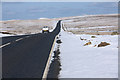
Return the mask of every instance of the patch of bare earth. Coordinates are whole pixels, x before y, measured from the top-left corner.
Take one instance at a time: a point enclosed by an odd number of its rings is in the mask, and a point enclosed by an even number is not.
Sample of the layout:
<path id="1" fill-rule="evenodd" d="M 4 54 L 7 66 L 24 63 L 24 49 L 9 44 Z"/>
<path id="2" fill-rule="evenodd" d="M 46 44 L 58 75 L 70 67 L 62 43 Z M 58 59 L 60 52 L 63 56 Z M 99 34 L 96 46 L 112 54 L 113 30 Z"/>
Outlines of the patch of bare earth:
<path id="1" fill-rule="evenodd" d="M 42 19 L 38 20 L 17 20 L 3 21 L 0 22 L 0 32 L 3 33 L 4 32 L 18 35 L 21 34 L 31 34 L 40 33 L 41 30 L 43 26 L 48 26 L 51 30 L 53 28 L 55 21 L 51 19 Z"/>
<path id="2" fill-rule="evenodd" d="M 69 32 L 71 32 L 75 34 L 84 34 L 99 35 L 109 35 L 113 34 L 114 35 L 118 34 L 118 15 L 116 14 L 110 14 L 108 15 L 96 15 L 82 16 L 72 17 L 74 18 L 70 17 L 69 19 L 65 19 L 63 22 L 64 31 L 65 30 Z M 117 34 L 114 34 L 115 33 Z"/>
<path id="3" fill-rule="evenodd" d="M 42 29 L 43 26 L 47 26 L 51 29 L 53 29 L 54 26 L 56 26 L 55 23 L 56 21 L 61 20 L 62 20 L 63 26 L 62 28 L 66 31 L 71 32 L 75 34 L 83 34 L 100 35 L 117 35 L 118 33 L 118 15 L 116 14 L 110 14 L 112 15 L 108 14 L 110 15 L 92 15 L 82 16 L 66 17 L 61 18 L 47 19 L 31 20 L 18 20 L 4 21 L 0 21 L 0 33 L 6 32 L 7 33 L 18 35 L 21 34 L 31 34 L 40 33 Z"/>
<path id="4" fill-rule="evenodd" d="M 100 47 L 104 47 L 108 45 L 109 45 L 111 44 L 106 42 L 102 42 L 97 46 Z"/>

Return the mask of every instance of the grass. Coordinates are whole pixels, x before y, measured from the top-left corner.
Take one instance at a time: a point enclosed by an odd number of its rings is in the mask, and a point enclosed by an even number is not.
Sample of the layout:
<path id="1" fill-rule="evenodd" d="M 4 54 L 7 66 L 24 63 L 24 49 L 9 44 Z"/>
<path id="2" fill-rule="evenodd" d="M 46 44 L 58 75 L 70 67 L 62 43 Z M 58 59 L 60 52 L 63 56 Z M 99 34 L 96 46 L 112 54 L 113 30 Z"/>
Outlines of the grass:
<path id="1" fill-rule="evenodd" d="M 96 38 L 96 36 L 91 36 L 91 38 Z"/>
<path id="2" fill-rule="evenodd" d="M 118 35 L 118 32 L 112 32 L 111 35 Z"/>
<path id="3" fill-rule="evenodd" d="M 106 42 L 102 42 L 97 46 L 99 47 L 103 47 L 106 46 L 111 44 Z"/>

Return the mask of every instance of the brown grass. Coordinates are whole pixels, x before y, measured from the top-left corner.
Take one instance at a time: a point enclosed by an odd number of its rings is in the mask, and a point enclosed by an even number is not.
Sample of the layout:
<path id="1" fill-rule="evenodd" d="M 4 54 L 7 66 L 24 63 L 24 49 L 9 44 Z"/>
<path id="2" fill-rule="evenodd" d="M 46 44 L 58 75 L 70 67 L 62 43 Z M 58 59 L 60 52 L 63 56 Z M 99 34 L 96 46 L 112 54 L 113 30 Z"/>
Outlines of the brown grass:
<path id="1" fill-rule="evenodd" d="M 104 47 L 108 45 L 109 45 L 111 44 L 106 42 L 102 42 L 97 46 L 100 47 Z"/>

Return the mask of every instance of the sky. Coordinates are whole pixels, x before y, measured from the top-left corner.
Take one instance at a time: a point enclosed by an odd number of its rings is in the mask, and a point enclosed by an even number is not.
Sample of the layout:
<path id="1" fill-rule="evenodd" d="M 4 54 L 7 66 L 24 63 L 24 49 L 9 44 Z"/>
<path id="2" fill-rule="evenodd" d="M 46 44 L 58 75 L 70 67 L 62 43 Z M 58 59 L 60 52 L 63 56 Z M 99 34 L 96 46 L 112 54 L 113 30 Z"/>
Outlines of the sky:
<path id="1" fill-rule="evenodd" d="M 31 19 L 48 18 L 57 18 L 61 17 L 78 16 L 90 15 L 105 14 L 116 14 L 118 10 L 118 8 L 117 3 L 111 2 L 61 2 L 63 3 L 59 2 L 22 2 L 24 3 L 16 2 L 6 2 L 8 3 L 3 3 L 2 10 L 2 15 L 3 13 L 2 19 L 5 20 L 11 20 L 16 19 L 14 20 L 18 19 L 21 20 Z"/>
<path id="2" fill-rule="evenodd" d="M 120 0 L 0 0 L 3 2 L 116 2 L 120 1 Z"/>

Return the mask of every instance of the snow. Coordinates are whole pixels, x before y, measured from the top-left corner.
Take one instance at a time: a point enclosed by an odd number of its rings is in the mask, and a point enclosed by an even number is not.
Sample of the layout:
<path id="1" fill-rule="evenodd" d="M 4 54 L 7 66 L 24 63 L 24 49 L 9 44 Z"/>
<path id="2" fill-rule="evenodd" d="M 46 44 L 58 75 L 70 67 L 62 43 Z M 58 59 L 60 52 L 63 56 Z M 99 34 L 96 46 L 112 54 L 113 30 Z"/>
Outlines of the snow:
<path id="1" fill-rule="evenodd" d="M 52 28 L 54 28 L 49 31 L 51 32 L 55 29 L 58 22 L 59 21 L 53 21 L 52 24 Z"/>
<path id="2" fill-rule="evenodd" d="M 14 36 L 15 35 L 5 34 L 0 33 L 0 37 L 10 36 Z"/>
<path id="3" fill-rule="evenodd" d="M 66 28 L 69 30 L 74 30 L 87 29 L 95 29 L 108 28 L 114 28 L 116 26 L 98 26 L 96 27 L 92 27 L 80 28 Z"/>
<path id="4" fill-rule="evenodd" d="M 70 33 L 64 32 L 62 29 L 61 34 L 61 39 L 63 43 L 62 43 L 60 48 L 61 54 L 60 53 L 61 58 L 61 62 L 62 66 L 61 65 L 62 70 L 60 72 L 59 78 L 117 78 L 118 76 L 118 47 L 118 36 L 116 35 L 113 36 L 109 35 L 93 35 L 97 37 L 95 38 L 91 38 L 92 35 L 77 35 Z M 105 42 L 110 43 L 110 45 L 103 47 L 93 47 L 96 45 L 100 44 L 101 42 Z M 92 43 L 92 44 L 87 46 L 83 46 L 83 45 L 88 42 L 91 41 Z M 86 40 L 80 40 L 80 37 L 88 40 L 84 41 Z"/>
<path id="5" fill-rule="evenodd" d="M 48 18 L 37 18 L 40 19 L 50 19 Z"/>
<path id="6" fill-rule="evenodd" d="M 80 29 L 91 29 L 102 28 L 114 28 L 116 26 L 100 26 L 96 27 L 92 27 L 82 28 Z"/>

